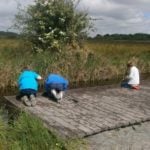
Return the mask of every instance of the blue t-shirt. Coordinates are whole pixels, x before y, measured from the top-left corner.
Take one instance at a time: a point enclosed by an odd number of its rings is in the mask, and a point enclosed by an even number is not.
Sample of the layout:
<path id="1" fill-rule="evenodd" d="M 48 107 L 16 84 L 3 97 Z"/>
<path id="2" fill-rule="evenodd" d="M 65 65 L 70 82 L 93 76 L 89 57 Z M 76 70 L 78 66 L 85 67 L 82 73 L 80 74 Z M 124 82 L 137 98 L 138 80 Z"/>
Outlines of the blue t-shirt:
<path id="1" fill-rule="evenodd" d="M 56 74 L 49 74 L 46 80 L 45 81 L 45 87 L 47 91 L 49 87 L 49 85 L 55 84 L 60 85 L 62 85 L 62 90 L 66 90 L 68 86 L 69 83 L 68 80 L 61 76 L 62 75 Z"/>
<path id="2" fill-rule="evenodd" d="M 37 79 L 39 75 L 35 72 L 34 71 L 26 70 L 22 72 L 20 76 L 18 81 L 19 89 L 19 90 L 28 89 L 32 89 L 37 91 L 38 87 L 38 84 Z"/>

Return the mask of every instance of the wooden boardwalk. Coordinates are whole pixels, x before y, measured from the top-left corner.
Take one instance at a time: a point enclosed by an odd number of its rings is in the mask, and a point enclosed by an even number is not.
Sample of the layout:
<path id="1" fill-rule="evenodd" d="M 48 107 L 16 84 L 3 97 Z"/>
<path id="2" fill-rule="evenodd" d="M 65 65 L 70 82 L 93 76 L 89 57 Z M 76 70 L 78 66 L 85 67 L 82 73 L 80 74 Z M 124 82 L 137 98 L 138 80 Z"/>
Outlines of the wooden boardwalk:
<path id="1" fill-rule="evenodd" d="M 65 137 L 84 137 L 99 133 L 108 130 L 123 127 L 150 120 L 150 84 L 148 83 L 143 85 L 139 91 L 134 90 L 122 89 L 119 87 L 110 88 L 102 87 L 96 87 L 76 89 L 68 90 L 62 102 L 58 103 L 54 102 L 43 96 L 39 94 L 37 98 L 37 105 L 34 107 L 26 107 L 14 98 L 16 96 L 6 96 L 5 99 L 15 106 L 28 112 L 39 117 L 50 130 L 53 130 Z"/>

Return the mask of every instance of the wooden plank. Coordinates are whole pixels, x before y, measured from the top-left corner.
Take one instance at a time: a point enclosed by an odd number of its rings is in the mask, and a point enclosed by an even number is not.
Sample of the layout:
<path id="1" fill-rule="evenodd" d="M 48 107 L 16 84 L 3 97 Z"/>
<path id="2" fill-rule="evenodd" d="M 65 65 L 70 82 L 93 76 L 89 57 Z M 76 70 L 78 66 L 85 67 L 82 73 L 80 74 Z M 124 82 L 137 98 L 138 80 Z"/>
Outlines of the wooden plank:
<path id="1" fill-rule="evenodd" d="M 113 88 L 109 89 L 100 87 L 84 88 L 76 89 L 67 91 L 63 101 L 59 103 L 54 102 L 45 97 L 41 96 L 41 94 L 38 94 L 37 101 L 37 105 L 34 107 L 25 107 L 21 102 L 16 100 L 15 96 L 6 96 L 5 98 L 8 102 L 21 109 L 28 112 L 33 115 L 35 115 L 41 119 L 44 123 L 47 128 L 54 131 L 63 137 L 83 137 L 92 135 L 101 132 L 108 130 L 130 125 L 144 121 L 150 120 L 150 102 L 149 104 L 150 88 L 144 84 L 141 91 L 132 91 L 124 89 L 118 88 Z"/>

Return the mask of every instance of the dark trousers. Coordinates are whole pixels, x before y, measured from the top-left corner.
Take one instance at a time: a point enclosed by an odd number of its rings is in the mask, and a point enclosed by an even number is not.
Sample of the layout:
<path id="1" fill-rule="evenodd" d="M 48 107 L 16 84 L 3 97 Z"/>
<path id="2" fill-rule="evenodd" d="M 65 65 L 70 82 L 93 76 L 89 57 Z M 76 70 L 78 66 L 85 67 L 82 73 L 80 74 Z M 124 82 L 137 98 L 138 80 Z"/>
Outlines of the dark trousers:
<path id="1" fill-rule="evenodd" d="M 37 91 L 33 89 L 22 89 L 24 90 L 20 90 L 20 92 L 18 96 L 15 98 L 19 99 L 24 96 L 28 96 L 29 99 L 30 95 L 34 94 L 32 95 L 36 96 Z"/>
<path id="2" fill-rule="evenodd" d="M 121 85 L 122 88 L 126 88 L 131 89 L 132 88 L 131 85 L 130 85 L 126 82 L 122 82 Z"/>
<path id="3" fill-rule="evenodd" d="M 51 99 L 55 99 L 54 95 L 51 93 L 51 90 L 54 90 L 52 89 L 56 90 L 57 93 L 61 92 L 59 91 L 64 91 L 64 85 L 62 84 L 49 84 L 47 87 L 46 92 L 48 97 L 53 98 Z"/>

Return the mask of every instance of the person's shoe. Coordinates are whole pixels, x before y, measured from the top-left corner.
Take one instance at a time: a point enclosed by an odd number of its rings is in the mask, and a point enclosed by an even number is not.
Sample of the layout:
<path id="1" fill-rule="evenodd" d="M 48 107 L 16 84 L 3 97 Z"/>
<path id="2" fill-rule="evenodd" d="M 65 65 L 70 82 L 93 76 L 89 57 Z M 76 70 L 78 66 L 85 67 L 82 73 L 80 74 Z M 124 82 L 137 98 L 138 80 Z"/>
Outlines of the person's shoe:
<path id="1" fill-rule="evenodd" d="M 140 89 L 139 85 L 135 85 L 137 86 L 132 86 L 132 89 L 135 90 L 140 90 Z"/>
<path id="2" fill-rule="evenodd" d="M 64 92 L 62 91 L 60 91 L 57 95 L 57 101 L 60 103 L 62 101 Z"/>
<path id="3" fill-rule="evenodd" d="M 51 94 L 54 96 L 52 97 L 56 97 L 57 93 L 56 90 L 52 89 L 51 92 Z"/>
<path id="4" fill-rule="evenodd" d="M 60 98 L 56 100 L 58 101 L 56 102 L 61 103 L 62 102 L 62 98 Z"/>
<path id="5" fill-rule="evenodd" d="M 36 99 L 34 95 L 33 94 L 31 95 L 30 96 L 31 105 L 34 106 L 36 105 Z"/>
<path id="6" fill-rule="evenodd" d="M 21 99 L 23 103 L 27 106 L 31 106 L 31 104 L 27 96 L 23 96 Z"/>

